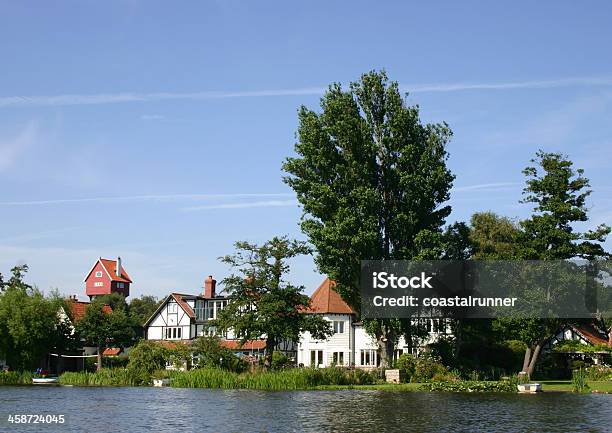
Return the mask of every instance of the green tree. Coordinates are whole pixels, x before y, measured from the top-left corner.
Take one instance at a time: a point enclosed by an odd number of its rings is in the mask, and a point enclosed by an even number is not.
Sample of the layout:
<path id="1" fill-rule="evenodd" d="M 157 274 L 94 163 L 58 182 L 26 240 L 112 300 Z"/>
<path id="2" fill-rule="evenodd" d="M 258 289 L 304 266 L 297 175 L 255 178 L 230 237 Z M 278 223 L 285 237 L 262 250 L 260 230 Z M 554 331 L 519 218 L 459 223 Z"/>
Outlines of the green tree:
<path id="1" fill-rule="evenodd" d="M 300 226 L 316 249 L 315 261 L 320 271 L 336 281 L 336 289 L 343 299 L 357 311 L 360 307 L 359 285 L 361 260 L 415 259 L 437 259 L 444 253 L 443 225 L 452 208 L 446 205 L 454 177 L 446 165 L 447 157 L 446 146 L 452 135 L 447 124 L 423 124 L 420 120 L 418 106 L 407 106 L 396 82 L 389 82 L 385 72 L 373 72 L 365 74 L 346 91 L 338 84 L 332 84 L 321 100 L 321 114 L 302 106 L 299 113 L 298 143 L 294 146 L 297 156 L 286 159 L 282 169 L 290 175 L 283 179 L 296 193 L 304 213 Z M 410 321 L 378 320 L 365 325 L 376 338 L 383 365 L 387 365 L 395 343 Z"/>
<path id="2" fill-rule="evenodd" d="M 83 318 L 77 322 L 75 328 L 79 336 L 84 339 L 86 343 L 96 347 L 98 352 L 98 369 L 102 368 L 102 353 L 105 348 L 112 347 L 124 347 L 132 342 L 134 337 L 134 332 L 132 328 L 132 324 L 123 308 L 119 308 L 109 311 L 102 299 L 95 299 L 88 307 Z"/>
<path id="3" fill-rule="evenodd" d="M 610 257 L 602 245 L 611 229 L 606 224 L 599 225 L 596 229 L 583 232 L 576 230 L 575 224 L 588 221 L 588 209 L 585 201 L 592 191 L 582 169 L 574 169 L 572 161 L 566 156 L 558 153 L 547 153 L 540 150 L 531 161 L 532 165 L 522 170 L 527 179 L 522 202 L 534 204 L 532 217 L 520 222 L 521 229 L 518 233 L 519 256 L 524 259 L 535 260 L 564 260 L 578 258 L 590 260 Z M 531 319 L 516 321 L 511 324 L 518 337 L 527 344 L 522 371 L 532 374 L 544 343 L 548 337 L 558 329 L 563 322 L 557 319 Z"/>
<path id="4" fill-rule="evenodd" d="M 316 338 L 323 339 L 330 335 L 331 330 L 327 321 L 317 315 L 303 314 L 303 310 L 308 308 L 310 300 L 303 292 L 304 286 L 295 286 L 284 279 L 289 270 L 288 259 L 311 252 L 305 243 L 281 237 L 276 237 L 260 246 L 247 242 L 239 242 L 235 243 L 236 253 L 220 258 L 239 274 L 233 274 L 223 280 L 224 288 L 229 294 L 229 304 L 223 309 L 215 324 L 221 329 L 232 329 L 241 339 L 243 344 L 248 340 L 265 336 L 266 340 L 265 359 L 264 366 L 270 367 L 273 350 L 283 341 L 297 342 L 301 333 L 308 330 Z"/>
<path id="5" fill-rule="evenodd" d="M 156 311 L 159 306 L 161 302 L 157 297 L 149 295 L 143 295 L 139 298 L 133 298 L 130 302 L 128 308 L 130 318 L 134 321 L 134 323 L 138 324 L 142 327 L 146 320 Z"/>
<path id="6" fill-rule="evenodd" d="M 506 217 L 500 216 L 492 212 L 483 212 L 472 215 L 470 222 L 470 232 L 469 236 L 473 251 L 472 258 L 476 260 L 512 260 L 517 258 L 519 254 L 518 240 L 520 229 L 513 221 Z"/>
<path id="7" fill-rule="evenodd" d="M 58 313 L 62 305 L 62 301 L 57 294 L 49 298 L 45 297 L 38 289 L 26 283 L 24 277 L 28 270 L 27 265 L 13 267 L 11 271 L 11 276 L 8 281 L 4 283 L 3 290 L 0 294 L 0 353 L 4 354 L 9 365 L 15 369 L 30 369 L 38 366 L 44 355 L 59 344 L 61 326 Z"/>

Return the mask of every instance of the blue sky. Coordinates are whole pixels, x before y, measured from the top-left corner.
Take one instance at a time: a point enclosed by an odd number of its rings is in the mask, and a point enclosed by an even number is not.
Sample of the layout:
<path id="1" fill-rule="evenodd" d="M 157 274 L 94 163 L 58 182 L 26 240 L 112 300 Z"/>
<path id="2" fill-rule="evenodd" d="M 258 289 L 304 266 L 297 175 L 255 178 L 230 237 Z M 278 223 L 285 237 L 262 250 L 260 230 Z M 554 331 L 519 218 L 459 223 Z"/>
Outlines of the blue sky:
<path id="1" fill-rule="evenodd" d="M 83 277 L 98 256 L 121 257 L 135 282 L 132 293 L 162 296 L 173 290 L 196 293 L 209 273 L 221 279 L 228 271 L 216 258 L 231 251 L 234 240 L 261 242 L 279 233 L 302 238 L 298 225 L 300 214 L 292 193 L 281 181 L 281 163 L 293 150 L 299 105 L 317 108 L 322 89 L 335 80 L 346 84 L 367 70 L 384 68 L 409 93 L 408 102 L 420 104 L 424 121 L 447 121 L 453 130 L 449 164 L 457 176 L 452 197 L 451 221 L 468 219 L 474 211 L 491 210 L 513 217 L 526 216 L 530 208 L 519 204 L 523 178 L 520 172 L 538 148 L 567 153 L 585 171 L 592 184 L 592 224 L 612 221 L 610 162 L 612 154 L 612 71 L 610 15 L 612 8 L 608 2 L 590 2 L 588 8 L 575 2 L 358 2 L 238 2 L 224 1 L 204 2 L 106 1 L 20 2 L 0 1 L 0 245 L 0 272 L 5 273 L 18 262 L 31 265 L 29 280 L 45 290 L 56 287 L 63 292 L 84 295 Z M 310 257 L 295 261 L 292 278 L 312 292 L 321 280 Z"/>

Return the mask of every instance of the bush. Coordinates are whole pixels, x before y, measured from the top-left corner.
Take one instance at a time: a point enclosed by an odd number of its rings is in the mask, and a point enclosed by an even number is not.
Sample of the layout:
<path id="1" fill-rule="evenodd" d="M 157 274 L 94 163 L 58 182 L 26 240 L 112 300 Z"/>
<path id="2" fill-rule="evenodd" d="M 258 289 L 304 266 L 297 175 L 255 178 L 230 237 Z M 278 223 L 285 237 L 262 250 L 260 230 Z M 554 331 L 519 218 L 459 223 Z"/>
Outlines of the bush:
<path id="1" fill-rule="evenodd" d="M 604 366 L 598 365 L 594 365 L 586 369 L 587 375 L 589 380 L 595 381 L 599 381 L 612 380 L 612 368 Z"/>
<path id="2" fill-rule="evenodd" d="M 156 370 L 164 368 L 169 357 L 168 350 L 159 344 L 151 341 L 144 340 L 140 340 L 138 344 L 131 349 L 127 368 L 135 372 L 139 372 L 151 374 Z"/>
<path id="3" fill-rule="evenodd" d="M 237 373 L 245 371 L 249 365 L 245 361 L 238 357 L 230 350 L 221 346 L 219 336 L 204 336 L 198 338 L 191 346 L 192 351 L 197 360 L 197 368 L 220 368 Z"/>
<path id="4" fill-rule="evenodd" d="M 283 353 L 284 352 L 274 351 L 272 355 L 271 369 L 276 370 L 286 368 L 291 366 L 291 362 L 288 356 Z"/>
<path id="5" fill-rule="evenodd" d="M 405 379 L 408 383 L 414 374 L 416 365 L 416 361 L 414 357 L 408 353 L 404 353 L 400 355 L 395 364 L 396 369 L 404 370 L 406 373 Z"/>
<path id="6" fill-rule="evenodd" d="M 439 362 L 437 358 L 425 353 L 424 355 L 416 359 L 413 376 L 411 378 L 411 382 L 415 383 L 432 381 L 434 377 L 438 378 L 445 377 L 451 374 L 445 366 Z"/>
<path id="7" fill-rule="evenodd" d="M 432 382 L 421 385 L 420 390 L 427 391 L 461 392 L 502 392 L 513 393 L 517 392 L 516 385 L 510 381 L 455 381 L 453 382 Z"/>

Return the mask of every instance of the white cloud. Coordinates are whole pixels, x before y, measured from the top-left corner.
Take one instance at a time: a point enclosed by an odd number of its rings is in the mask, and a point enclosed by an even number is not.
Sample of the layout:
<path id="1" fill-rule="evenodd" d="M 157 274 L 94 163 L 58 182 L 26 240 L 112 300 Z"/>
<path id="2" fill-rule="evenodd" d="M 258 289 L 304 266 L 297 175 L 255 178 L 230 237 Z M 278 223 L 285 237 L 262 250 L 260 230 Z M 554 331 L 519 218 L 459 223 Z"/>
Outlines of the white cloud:
<path id="1" fill-rule="evenodd" d="M 481 191 L 498 191 L 503 190 L 514 189 L 522 184 L 515 182 L 498 182 L 496 183 L 486 183 L 457 187 L 453 188 L 451 192 L 457 193 L 458 192 Z"/>
<path id="2" fill-rule="evenodd" d="M 0 172 L 4 171 L 13 167 L 16 163 L 20 155 L 29 147 L 34 143 L 38 135 L 38 125 L 34 122 L 29 122 L 19 133 L 17 136 L 9 139 L 0 139 Z"/>
<path id="3" fill-rule="evenodd" d="M 308 87 L 306 88 L 258 90 L 254 91 L 223 91 L 177 92 L 162 92 L 142 93 L 130 92 L 122 93 L 88 94 L 38 95 L 29 96 L 25 95 L 0 97 L 0 107 L 31 107 L 85 105 L 92 105 L 173 100 L 204 100 L 238 98 L 269 97 L 297 96 L 306 95 L 321 95 L 327 90 L 323 87 Z M 437 92 L 448 92 L 482 90 L 542 89 L 547 88 L 570 87 L 607 87 L 612 86 L 612 77 L 576 77 L 570 78 L 547 80 L 533 80 L 514 82 L 482 83 L 442 83 L 402 85 L 402 90 L 414 93 Z"/>
<path id="4" fill-rule="evenodd" d="M 56 199 L 38 200 L 18 201 L 0 202 L 0 206 L 30 206 L 68 204 L 98 203 L 105 202 L 111 203 L 120 201 L 125 202 L 158 201 L 198 200 L 202 200 L 226 198 L 272 197 L 286 197 L 295 195 L 291 193 L 229 193 L 227 194 L 179 194 L 157 195 L 140 195 L 126 196 L 104 197 L 93 197 L 66 199 Z"/>
<path id="5" fill-rule="evenodd" d="M 235 203 L 226 203 L 220 204 L 208 205 L 189 207 L 182 208 L 183 211 L 198 211 L 202 210 L 223 209 L 238 209 L 251 208 L 270 207 L 274 207 L 297 206 L 298 204 L 297 200 L 270 200 L 268 201 L 245 202 Z"/>

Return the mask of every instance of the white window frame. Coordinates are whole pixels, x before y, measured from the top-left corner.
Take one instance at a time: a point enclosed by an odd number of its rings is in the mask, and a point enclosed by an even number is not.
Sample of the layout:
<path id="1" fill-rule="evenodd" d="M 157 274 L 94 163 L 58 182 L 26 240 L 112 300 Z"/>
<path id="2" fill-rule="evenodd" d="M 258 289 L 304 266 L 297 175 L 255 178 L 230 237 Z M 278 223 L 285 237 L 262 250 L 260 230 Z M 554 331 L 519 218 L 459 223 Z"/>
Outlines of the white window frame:
<path id="1" fill-rule="evenodd" d="M 95 273 L 95 277 L 98 278 L 102 277 L 102 271 L 96 271 Z"/>
<path id="2" fill-rule="evenodd" d="M 333 321 L 333 324 L 334 334 L 343 334 L 344 332 L 344 321 Z"/>
<path id="3" fill-rule="evenodd" d="M 104 286 L 104 282 L 98 281 L 99 282 L 94 282 L 94 287 L 102 287 Z"/>

